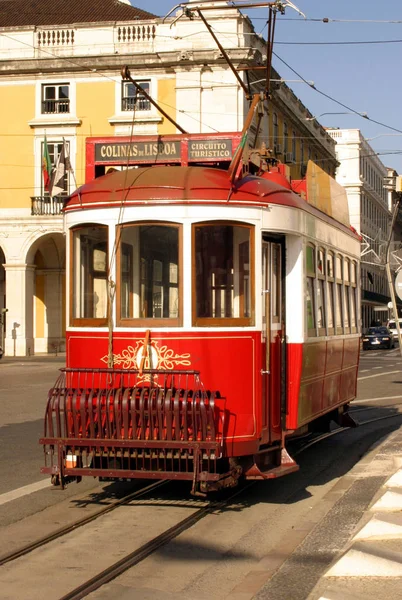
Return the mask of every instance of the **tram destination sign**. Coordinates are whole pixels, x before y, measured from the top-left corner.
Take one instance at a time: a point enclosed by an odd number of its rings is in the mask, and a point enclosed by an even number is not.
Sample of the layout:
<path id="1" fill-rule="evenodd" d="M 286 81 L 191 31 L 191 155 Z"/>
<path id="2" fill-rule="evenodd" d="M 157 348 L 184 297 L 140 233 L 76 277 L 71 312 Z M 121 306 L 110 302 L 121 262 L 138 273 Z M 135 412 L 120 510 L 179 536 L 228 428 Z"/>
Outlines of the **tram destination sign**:
<path id="1" fill-rule="evenodd" d="M 138 162 L 163 161 L 167 161 L 175 159 L 180 159 L 180 141 L 162 141 L 156 139 L 145 142 L 131 142 L 95 143 L 95 162 L 102 163 L 115 162 L 120 160 L 123 162 L 129 161 L 134 163 Z"/>
<path id="2" fill-rule="evenodd" d="M 188 159 L 191 160 L 216 159 L 226 159 L 228 160 L 232 158 L 232 139 L 205 139 L 203 140 L 190 140 L 188 147 Z"/>
<path id="3" fill-rule="evenodd" d="M 149 141 L 127 142 L 99 142 L 95 143 L 95 163 L 105 163 L 103 164 L 121 162 L 137 163 L 144 162 L 166 162 L 174 160 L 177 161 L 182 158 L 181 147 L 185 140 L 164 140 L 160 138 L 149 138 Z M 221 160 L 231 160 L 233 153 L 232 139 L 228 138 L 217 139 L 205 138 L 204 139 L 188 140 L 188 161 Z"/>

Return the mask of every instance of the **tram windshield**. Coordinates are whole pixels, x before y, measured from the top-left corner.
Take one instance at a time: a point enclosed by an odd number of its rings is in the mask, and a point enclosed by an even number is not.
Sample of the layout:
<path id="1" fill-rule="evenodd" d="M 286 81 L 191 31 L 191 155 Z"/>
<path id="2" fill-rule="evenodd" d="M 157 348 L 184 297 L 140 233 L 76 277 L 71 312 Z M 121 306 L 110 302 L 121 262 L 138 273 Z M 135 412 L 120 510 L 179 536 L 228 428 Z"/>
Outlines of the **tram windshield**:
<path id="1" fill-rule="evenodd" d="M 121 227 L 118 260 L 120 276 L 118 290 L 118 303 L 120 320 L 129 319 L 179 319 L 179 229 L 176 225 L 148 224 L 126 224 Z"/>
<path id="2" fill-rule="evenodd" d="M 174 223 L 143 222 L 122 224 L 116 228 L 116 248 L 108 250 L 108 227 L 101 225 L 80 226 L 72 231 L 72 325 L 89 325 L 102 326 L 107 324 L 109 295 L 113 290 L 109 285 L 109 271 L 116 272 L 115 300 L 116 304 L 116 323 L 121 326 L 180 326 L 183 321 L 183 289 L 182 226 Z M 189 271 L 187 284 L 191 286 L 191 296 L 186 294 L 186 298 L 192 297 L 192 326 L 250 326 L 254 324 L 254 227 L 245 224 L 213 223 L 193 224 L 192 263 L 192 276 Z"/>
<path id="3" fill-rule="evenodd" d="M 105 226 L 94 226 L 77 228 L 73 233 L 72 243 L 73 249 L 73 298 L 72 313 L 73 319 L 94 319 L 107 320 L 107 271 L 108 267 L 107 240 L 108 231 Z"/>
<path id="4" fill-rule="evenodd" d="M 251 266 L 251 246 L 252 228 L 245 226 L 239 226 L 224 224 L 207 224 L 195 226 L 194 233 L 195 261 L 193 290 L 195 290 L 195 325 L 219 325 L 219 320 L 224 319 L 227 326 L 229 319 L 242 320 L 232 324 L 247 325 L 251 324 L 253 302 L 252 297 Z"/>

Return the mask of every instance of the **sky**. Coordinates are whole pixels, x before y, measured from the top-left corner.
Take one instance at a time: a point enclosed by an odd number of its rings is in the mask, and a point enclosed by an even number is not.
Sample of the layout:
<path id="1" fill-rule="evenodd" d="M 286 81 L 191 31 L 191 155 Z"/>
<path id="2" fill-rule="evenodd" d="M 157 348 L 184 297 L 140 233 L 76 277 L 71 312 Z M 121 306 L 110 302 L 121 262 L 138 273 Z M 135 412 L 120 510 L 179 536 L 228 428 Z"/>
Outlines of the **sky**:
<path id="1" fill-rule="evenodd" d="M 399 70 L 402 56 L 402 0 L 388 0 L 382 3 L 375 0 L 291 0 L 305 14 L 306 19 L 288 7 L 285 14 L 277 16 L 275 35 L 273 65 L 295 94 L 324 127 L 355 128 L 360 130 L 384 164 L 402 173 L 402 74 Z M 177 3 L 173 0 L 131 0 L 132 5 L 164 17 Z M 267 38 L 267 8 L 242 10 L 251 18 L 256 32 Z M 315 90 L 306 82 L 314 82 Z M 365 113 L 367 118 L 355 113 Z M 328 17 L 328 24 L 322 21 Z M 326 114 L 322 113 L 347 113 L 343 114 Z"/>

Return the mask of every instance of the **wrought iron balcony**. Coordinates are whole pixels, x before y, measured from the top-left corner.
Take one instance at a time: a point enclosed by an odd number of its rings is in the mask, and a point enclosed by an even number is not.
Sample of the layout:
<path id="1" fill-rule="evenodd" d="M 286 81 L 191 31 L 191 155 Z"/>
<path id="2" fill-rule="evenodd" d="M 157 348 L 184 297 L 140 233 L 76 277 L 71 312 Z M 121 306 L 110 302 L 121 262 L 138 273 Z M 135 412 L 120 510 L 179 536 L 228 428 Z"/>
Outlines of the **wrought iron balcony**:
<path id="1" fill-rule="evenodd" d="M 151 105 L 150 101 L 146 98 L 140 95 L 134 96 L 122 97 L 122 111 L 131 111 L 135 110 L 140 111 L 148 111 L 151 109 Z"/>
<path id="2" fill-rule="evenodd" d="M 35 196 L 31 198 L 31 216 L 56 215 L 60 215 L 63 207 L 66 196 L 58 196 L 51 198 L 48 196 Z"/>
<path id="3" fill-rule="evenodd" d="M 42 114 L 49 114 L 70 113 L 70 99 L 66 99 L 56 100 L 57 99 L 45 100 L 42 101 Z"/>

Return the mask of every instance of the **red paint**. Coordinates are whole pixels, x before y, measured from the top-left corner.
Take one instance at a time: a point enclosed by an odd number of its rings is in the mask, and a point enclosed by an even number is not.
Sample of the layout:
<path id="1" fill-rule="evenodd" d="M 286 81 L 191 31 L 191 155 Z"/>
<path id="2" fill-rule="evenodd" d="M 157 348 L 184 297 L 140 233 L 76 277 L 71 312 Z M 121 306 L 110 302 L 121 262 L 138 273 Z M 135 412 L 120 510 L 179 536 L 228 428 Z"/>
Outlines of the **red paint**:
<path id="1" fill-rule="evenodd" d="M 279 439 L 283 432 L 281 422 L 280 359 L 281 345 L 279 335 L 271 346 L 271 375 L 269 379 L 269 394 L 264 393 L 261 366 L 263 362 L 263 348 L 260 332 L 250 331 L 182 332 L 151 332 L 151 343 L 159 357 L 158 367 L 194 370 L 199 371 L 205 389 L 219 391 L 228 412 L 226 452 L 230 455 L 246 454 L 257 450 L 261 440 L 272 442 Z M 287 375 L 288 413 L 286 419 L 286 429 L 295 430 L 328 410 L 352 399 L 355 395 L 359 341 L 358 337 L 352 339 L 318 340 L 304 344 L 287 344 Z M 91 331 L 71 332 L 67 334 L 67 366 L 71 368 L 103 368 L 107 367 L 108 332 Z M 113 350 L 116 368 L 138 368 L 135 355 L 143 344 L 145 332 L 113 332 Z M 263 436 L 263 414 L 268 415 L 268 432 Z"/>

